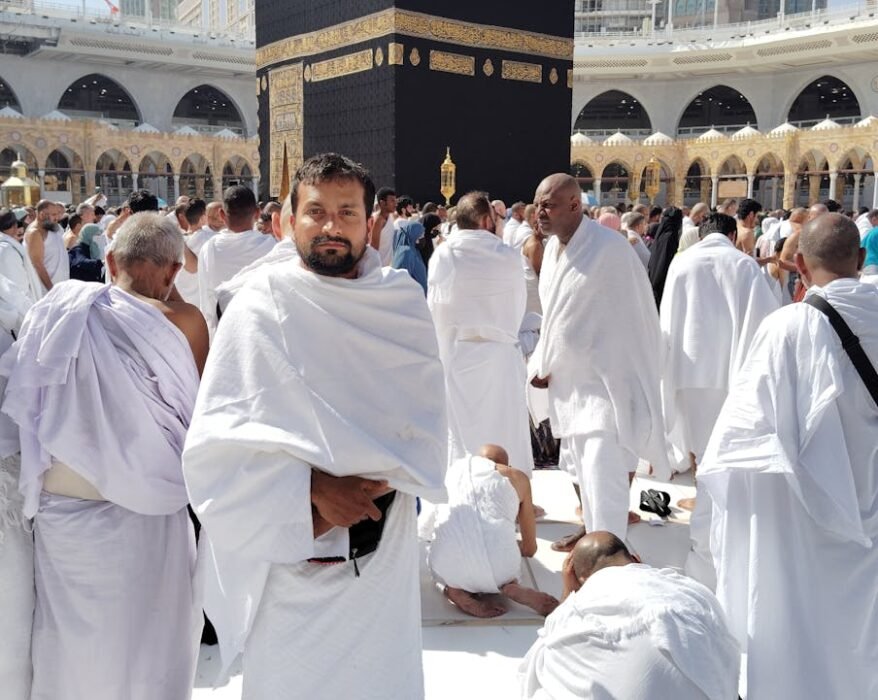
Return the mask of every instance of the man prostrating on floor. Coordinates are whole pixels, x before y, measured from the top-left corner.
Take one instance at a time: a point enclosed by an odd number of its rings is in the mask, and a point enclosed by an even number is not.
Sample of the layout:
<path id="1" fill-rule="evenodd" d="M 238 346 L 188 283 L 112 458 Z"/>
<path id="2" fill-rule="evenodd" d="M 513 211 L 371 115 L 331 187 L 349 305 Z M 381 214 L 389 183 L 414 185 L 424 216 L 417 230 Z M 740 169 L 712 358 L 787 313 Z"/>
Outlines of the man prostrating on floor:
<path id="1" fill-rule="evenodd" d="M 480 594 L 501 594 L 544 615 L 549 614 L 559 603 L 554 597 L 518 584 L 522 556 L 531 557 L 536 553 L 536 527 L 529 479 L 525 473 L 506 464 L 509 460 L 505 449 L 495 445 L 484 445 L 478 457 L 470 455 L 454 462 L 448 471 L 446 480 L 449 502 L 437 508 L 435 532 L 429 556 L 429 565 L 435 577 L 444 584 L 445 596 L 465 613 L 482 618 L 496 617 L 506 612 L 505 607 L 481 598 Z M 516 519 L 521 530 L 521 541 L 516 537 Z"/>

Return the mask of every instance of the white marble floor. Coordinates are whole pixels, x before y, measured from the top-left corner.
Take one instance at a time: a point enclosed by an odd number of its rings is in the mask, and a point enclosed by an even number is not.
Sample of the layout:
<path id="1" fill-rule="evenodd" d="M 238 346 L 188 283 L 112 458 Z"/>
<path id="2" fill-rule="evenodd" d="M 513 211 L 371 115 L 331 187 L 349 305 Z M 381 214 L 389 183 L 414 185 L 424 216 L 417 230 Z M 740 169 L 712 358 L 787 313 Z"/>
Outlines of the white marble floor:
<path id="1" fill-rule="evenodd" d="M 511 604 L 506 615 L 487 621 L 476 620 L 462 614 L 445 600 L 422 567 L 421 578 L 424 670 L 427 700 L 508 700 L 518 697 L 517 669 L 542 624 L 540 618 L 527 609 Z M 523 565 L 522 579 L 539 589 L 557 596 L 561 593 L 560 570 L 564 555 L 551 550 L 551 542 L 571 531 L 575 523 L 576 500 L 569 477 L 557 471 L 541 470 L 534 473 L 534 501 L 546 509 L 547 515 L 537 526 L 538 554 Z M 674 506 L 679 499 L 695 495 L 691 474 L 680 475 L 670 483 L 659 483 L 650 477 L 638 474 L 631 490 L 631 508 L 636 510 L 641 489 L 658 488 L 670 492 L 673 513 L 667 521 L 643 512 L 644 522 L 629 528 L 628 543 L 648 565 L 682 568 L 688 549 L 688 513 Z M 241 677 L 239 668 L 227 684 L 215 689 L 211 687 L 218 669 L 217 647 L 203 647 L 193 700 L 239 700 L 241 696 Z"/>

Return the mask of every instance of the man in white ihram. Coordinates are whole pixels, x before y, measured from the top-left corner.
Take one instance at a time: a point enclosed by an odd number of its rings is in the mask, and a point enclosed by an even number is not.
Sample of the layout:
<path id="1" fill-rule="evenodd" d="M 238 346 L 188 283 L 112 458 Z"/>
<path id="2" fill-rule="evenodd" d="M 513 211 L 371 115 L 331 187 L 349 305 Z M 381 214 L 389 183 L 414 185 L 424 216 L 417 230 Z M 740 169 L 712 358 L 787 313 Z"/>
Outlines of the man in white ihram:
<path id="1" fill-rule="evenodd" d="M 555 173 L 541 182 L 534 197 L 540 226 L 544 233 L 553 234 L 544 253 L 540 279 L 540 295 L 544 312 L 540 340 L 528 363 L 534 387 L 548 387 L 552 432 L 562 440 L 562 459 L 579 484 L 584 525 L 587 531 L 606 530 L 624 539 L 628 528 L 629 475 L 635 471 L 639 458 L 649 459 L 657 476 L 669 477 L 660 394 L 660 329 L 644 267 L 625 238 L 583 216 L 580 187 L 573 177 Z M 569 550 L 571 541 L 556 544 Z"/>
<path id="2" fill-rule="evenodd" d="M 764 318 L 780 306 L 754 259 L 736 248 L 737 223 L 733 217 L 718 213 L 710 215 L 700 226 L 701 241 L 675 257 L 670 266 L 660 309 L 660 320 L 665 343 L 665 359 L 662 380 L 665 421 L 673 451 L 672 468 L 682 473 L 699 464 L 732 381 L 745 361 L 753 337 Z M 690 524 L 692 547 L 687 563 L 687 573 L 711 588 L 716 587 L 709 547 L 709 502 L 705 495 L 699 499 Z"/>
<path id="3" fill-rule="evenodd" d="M 421 289 L 406 272 L 383 267 L 367 236 L 375 188 L 363 167 L 338 154 L 323 154 L 304 162 L 290 187 L 294 238 L 300 256 L 262 268 L 235 295 L 218 326 L 184 453 L 184 469 L 194 509 L 203 526 L 207 573 L 205 610 L 216 627 L 225 664 L 244 651 L 244 699 L 337 698 L 384 699 L 424 697 L 415 494 L 435 499 L 441 493 L 446 463 L 447 431 L 442 370 L 434 331 Z"/>
<path id="4" fill-rule="evenodd" d="M 186 700 L 191 696 L 202 618 L 193 584 L 195 548 L 181 466 L 181 453 L 207 349 L 207 329 L 197 308 L 182 302 L 167 302 L 182 254 L 183 239 L 175 224 L 158 214 L 145 213 L 132 216 L 117 233 L 106 260 L 114 284 L 102 285 L 72 281 L 54 288 L 31 309 L 15 345 L 1 358 L 0 373 L 8 379 L 2 411 L 18 425 L 21 447 L 21 487 L 24 516 L 34 517 L 36 606 L 33 622 L 33 682 L 30 700 Z"/>
<path id="5" fill-rule="evenodd" d="M 796 698 L 878 698 L 878 438 L 878 377 L 872 376 L 874 395 L 869 391 L 824 310 L 812 306 L 811 296 L 824 298 L 857 337 L 867 363 L 878 367 L 878 287 L 857 280 L 862 257 L 856 224 L 839 214 L 822 214 L 804 225 L 794 260 L 808 291 L 804 302 L 783 307 L 763 321 L 717 421 L 699 473 L 699 488 L 708 490 L 713 502 L 711 545 L 717 572 L 717 595 L 747 658 L 747 700 L 786 700 Z M 780 649 L 787 662 L 777 663 Z"/>
<path id="6" fill-rule="evenodd" d="M 485 443 L 503 445 L 512 465 L 530 476 L 533 469 L 526 396 L 526 367 L 518 346 L 518 335 L 525 312 L 527 295 L 521 253 L 506 245 L 495 235 L 491 204 L 484 193 L 472 192 L 462 196 L 457 205 L 457 230 L 430 258 L 427 299 L 435 325 L 446 377 L 452 461 L 477 453 Z"/>
<path id="7" fill-rule="evenodd" d="M 611 533 L 598 531 L 581 538 L 563 564 L 564 601 L 548 618 L 522 665 L 522 700 L 732 700 L 737 697 L 739 651 L 716 597 L 702 585 L 670 569 L 657 569 L 644 565 Z"/>

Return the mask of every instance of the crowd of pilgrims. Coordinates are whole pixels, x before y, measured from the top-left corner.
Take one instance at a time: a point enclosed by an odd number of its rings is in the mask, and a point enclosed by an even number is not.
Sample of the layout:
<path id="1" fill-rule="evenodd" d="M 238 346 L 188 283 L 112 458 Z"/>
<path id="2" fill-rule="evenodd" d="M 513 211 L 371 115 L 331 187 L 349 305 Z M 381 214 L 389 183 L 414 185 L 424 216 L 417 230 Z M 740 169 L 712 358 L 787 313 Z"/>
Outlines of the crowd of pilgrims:
<path id="1" fill-rule="evenodd" d="M 183 196 L 169 209 L 147 190 L 132 191 L 124 205 L 110 209 L 100 192 L 76 208 L 45 200 L 35 206 L 0 210 L 0 556 L 0 695 L 6 700 L 182 700 L 191 696 L 200 641 L 220 644 L 224 678 L 243 654 L 244 698 L 423 698 L 419 567 L 422 558 L 449 604 L 476 618 L 501 617 L 509 599 L 547 618 L 520 667 L 520 697 L 534 700 L 676 698 L 878 698 L 878 420 L 878 210 L 845 211 L 834 201 L 768 213 L 753 199 L 687 207 L 591 206 L 574 178 L 558 173 L 538 182 L 532 203 L 506 203 L 472 191 L 449 208 L 376 188 L 363 167 L 338 154 L 322 154 L 302 164 L 282 201 L 258 202 L 250 188 L 232 185 L 218 202 Z M 551 546 L 566 553 L 561 600 L 522 585 L 522 560 L 537 553 L 536 524 L 545 512 L 532 498 L 531 479 L 539 466 L 568 473 L 583 525 Z M 690 546 L 684 570 L 649 567 L 628 545 L 630 485 L 637 471 L 662 483 L 687 470 L 696 474 L 697 498 L 673 503 L 665 490 L 642 491 L 639 508 L 663 518 L 690 509 Z"/>

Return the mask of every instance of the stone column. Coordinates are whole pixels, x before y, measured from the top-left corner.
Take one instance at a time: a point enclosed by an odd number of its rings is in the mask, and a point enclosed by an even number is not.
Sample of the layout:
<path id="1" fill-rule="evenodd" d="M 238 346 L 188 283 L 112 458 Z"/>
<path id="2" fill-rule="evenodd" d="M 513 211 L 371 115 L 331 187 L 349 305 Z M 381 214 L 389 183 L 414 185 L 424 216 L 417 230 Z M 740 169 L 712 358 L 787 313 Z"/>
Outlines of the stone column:
<path id="1" fill-rule="evenodd" d="M 872 208 L 878 208 L 878 171 L 873 176 L 873 189 Z"/>
<path id="2" fill-rule="evenodd" d="M 222 175 L 216 176 L 215 174 L 212 179 L 213 185 L 213 199 L 218 201 L 222 201 L 223 192 L 222 187 Z"/>
<path id="3" fill-rule="evenodd" d="M 789 210 L 795 207 L 796 185 L 796 173 L 786 170 L 784 176 L 784 181 L 783 208 Z"/>
<path id="4" fill-rule="evenodd" d="M 132 172 L 131 176 L 132 182 L 132 190 L 139 190 L 139 172 Z"/>
<path id="5" fill-rule="evenodd" d="M 710 197 L 711 207 L 716 207 L 718 204 L 718 193 L 719 175 L 711 175 L 711 193 Z"/>
<path id="6" fill-rule="evenodd" d="M 747 174 L 747 197 L 752 199 L 754 195 L 755 175 L 751 174 Z"/>
<path id="7" fill-rule="evenodd" d="M 86 183 L 86 198 L 91 197 L 94 193 L 94 191 L 97 185 L 96 182 L 96 171 L 88 171 L 85 173 Z"/>
<path id="8" fill-rule="evenodd" d="M 862 174 L 860 173 L 855 173 L 853 176 L 854 186 L 852 206 L 853 211 L 857 211 L 859 207 L 860 203 L 860 190 L 861 186 Z"/>
<path id="9" fill-rule="evenodd" d="M 821 175 L 809 175 L 809 191 L 808 206 L 809 206 L 819 201 L 820 185 L 821 179 Z"/>
<path id="10" fill-rule="evenodd" d="M 710 181 L 707 177 L 702 177 L 700 181 L 700 194 L 699 201 L 707 204 L 710 200 Z"/>
<path id="11" fill-rule="evenodd" d="M 259 198 L 259 187 L 260 175 L 256 174 L 252 176 L 251 183 L 251 188 L 258 201 Z"/>
<path id="12" fill-rule="evenodd" d="M 773 210 L 777 209 L 778 177 L 773 177 L 771 181 L 771 191 L 770 208 Z"/>
<path id="13" fill-rule="evenodd" d="M 170 197 L 168 203 L 170 207 L 176 200 L 180 195 L 180 174 L 173 174 L 173 191 Z"/>
<path id="14" fill-rule="evenodd" d="M 837 193 L 838 175 L 837 171 L 834 170 L 829 172 L 829 198 L 833 199 L 837 199 Z"/>
<path id="15" fill-rule="evenodd" d="M 44 190 L 46 186 L 45 181 L 46 171 L 43 169 L 39 169 L 37 172 L 37 177 L 39 185 L 41 190 Z"/>
<path id="16" fill-rule="evenodd" d="M 599 177 L 594 179 L 593 186 L 593 193 L 598 205 L 602 204 L 601 203 L 601 183 L 602 181 Z"/>

